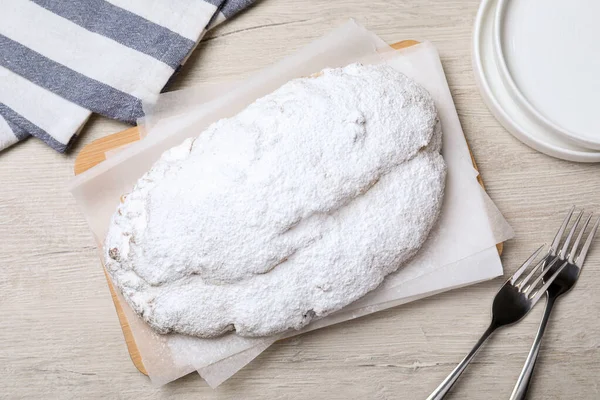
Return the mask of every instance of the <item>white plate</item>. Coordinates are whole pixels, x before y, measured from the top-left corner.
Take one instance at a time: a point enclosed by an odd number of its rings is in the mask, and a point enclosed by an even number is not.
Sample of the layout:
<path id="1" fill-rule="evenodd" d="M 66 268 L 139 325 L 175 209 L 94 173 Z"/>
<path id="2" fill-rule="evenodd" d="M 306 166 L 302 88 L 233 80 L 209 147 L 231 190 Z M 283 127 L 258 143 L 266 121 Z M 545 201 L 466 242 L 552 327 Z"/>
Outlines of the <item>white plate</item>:
<path id="1" fill-rule="evenodd" d="M 510 74 L 503 73 L 502 60 L 498 59 L 495 49 L 494 21 L 496 16 L 495 11 L 499 0 L 484 0 L 481 5 L 476 18 L 473 45 L 473 59 L 474 71 L 477 83 L 484 99 L 491 111 L 504 127 L 520 140 L 531 147 L 546 154 L 566 160 L 584 162 L 600 162 L 600 151 L 591 150 L 577 143 L 575 138 L 555 131 L 556 120 L 550 121 L 544 117 L 544 113 L 530 102 L 517 87 L 514 80 L 511 86 Z M 557 48 L 553 50 L 558 54 L 563 49 Z M 519 0 L 529 4 L 533 0 Z M 589 100 L 592 105 L 599 103 Z M 510 61 L 505 67 L 510 68 Z M 562 116 L 569 115 L 566 111 Z M 569 113 L 574 108 L 568 108 Z"/>
<path id="2" fill-rule="evenodd" d="M 505 81 L 519 102 L 536 118 L 550 130 L 587 148 L 600 150 L 600 120 L 597 115 L 599 102 L 600 86 L 600 27 L 597 20 L 600 15 L 600 0 L 498 0 L 494 23 L 494 42 L 498 65 Z"/>

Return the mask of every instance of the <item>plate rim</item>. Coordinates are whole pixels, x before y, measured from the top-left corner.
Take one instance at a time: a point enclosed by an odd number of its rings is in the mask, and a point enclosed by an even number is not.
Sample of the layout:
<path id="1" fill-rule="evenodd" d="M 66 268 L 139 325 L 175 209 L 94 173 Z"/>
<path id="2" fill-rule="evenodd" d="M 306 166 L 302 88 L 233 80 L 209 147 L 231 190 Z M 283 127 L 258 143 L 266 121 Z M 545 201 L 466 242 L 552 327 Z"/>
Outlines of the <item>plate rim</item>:
<path id="1" fill-rule="evenodd" d="M 497 63 L 501 78 L 517 102 L 528 111 L 529 114 L 548 129 L 567 140 L 591 150 L 600 150 L 600 139 L 596 140 L 590 139 L 590 137 L 579 132 L 570 130 L 552 121 L 542 112 L 531 103 L 516 83 L 506 60 L 503 44 L 503 35 L 504 31 L 503 27 L 507 20 L 506 15 L 508 8 L 513 4 L 512 0 L 497 0 L 493 18 L 493 44 Z"/>

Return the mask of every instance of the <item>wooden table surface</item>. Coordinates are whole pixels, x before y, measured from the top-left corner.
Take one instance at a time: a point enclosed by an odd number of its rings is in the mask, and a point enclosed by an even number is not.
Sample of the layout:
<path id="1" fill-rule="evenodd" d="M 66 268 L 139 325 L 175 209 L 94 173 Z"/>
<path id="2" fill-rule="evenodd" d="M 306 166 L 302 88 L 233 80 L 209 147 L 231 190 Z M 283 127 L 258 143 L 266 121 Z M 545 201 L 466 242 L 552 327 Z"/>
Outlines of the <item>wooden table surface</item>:
<path id="1" fill-rule="evenodd" d="M 97 250 L 83 218 L 65 187 L 73 172 L 74 155 L 90 141 L 125 128 L 123 124 L 94 115 L 70 154 L 60 155 L 33 138 L 0 153 L 0 398 L 95 398 L 260 399 L 424 399 L 467 352 L 488 324 L 490 302 L 502 279 L 454 291 L 275 344 L 216 391 L 211 389 L 197 376 L 191 375 L 159 389 L 152 386 L 130 361 L 100 265 Z M 181 72 L 172 89 L 208 82 L 230 81 L 241 78 L 284 57 L 352 17 L 390 42 L 406 39 L 428 39 L 438 46 L 463 127 L 491 196 L 515 230 L 516 238 L 506 244 L 503 260 L 507 274 L 512 272 L 538 243 L 550 240 L 564 213 L 572 203 L 600 212 L 600 165 L 584 165 L 554 159 L 531 150 L 507 133 L 490 114 L 477 91 L 471 67 L 471 34 L 478 0 L 407 0 L 398 2 L 354 0 L 263 0 L 243 14 L 208 34 Z M 546 334 L 531 393 L 533 399 L 600 399 L 600 244 L 595 245 L 577 288 L 559 302 Z M 451 399 L 508 399 L 537 328 L 543 307 L 538 307 L 520 324 L 498 333 L 482 351 L 455 388 Z"/>

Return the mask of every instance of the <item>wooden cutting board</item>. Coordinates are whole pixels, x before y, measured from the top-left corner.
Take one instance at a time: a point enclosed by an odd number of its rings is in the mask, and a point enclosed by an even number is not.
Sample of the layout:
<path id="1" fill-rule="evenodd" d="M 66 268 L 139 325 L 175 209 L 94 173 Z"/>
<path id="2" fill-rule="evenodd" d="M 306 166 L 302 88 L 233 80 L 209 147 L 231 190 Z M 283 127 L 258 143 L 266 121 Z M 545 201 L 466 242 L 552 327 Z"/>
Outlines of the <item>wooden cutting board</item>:
<path id="1" fill-rule="evenodd" d="M 139 132 L 137 126 L 132 128 L 113 134 L 97 140 L 84 147 L 77 156 L 74 166 L 74 171 L 75 175 L 79 174 L 104 161 L 106 152 L 140 140 Z M 147 373 L 143 363 L 137 346 L 134 339 L 126 316 L 123 311 L 123 306 L 128 306 L 127 304 L 123 305 L 119 300 L 111 281 L 105 271 L 109 289 L 114 303 L 130 356 L 134 364 L 139 371 L 146 375 Z M 395 49 L 401 49 L 420 43 L 413 40 L 406 40 L 390 45 Z M 498 244 L 498 250 L 501 255 L 502 249 L 502 244 Z M 477 166 L 471 152 L 473 165 L 477 170 Z M 479 183 L 484 187 L 482 179 L 478 176 Z"/>

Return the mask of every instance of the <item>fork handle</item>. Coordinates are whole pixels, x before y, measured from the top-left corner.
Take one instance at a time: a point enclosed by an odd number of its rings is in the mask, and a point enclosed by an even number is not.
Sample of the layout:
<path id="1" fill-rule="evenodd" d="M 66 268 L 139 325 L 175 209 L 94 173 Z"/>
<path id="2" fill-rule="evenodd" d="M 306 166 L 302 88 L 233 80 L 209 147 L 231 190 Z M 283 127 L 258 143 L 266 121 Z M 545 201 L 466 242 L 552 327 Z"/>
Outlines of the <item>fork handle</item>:
<path id="1" fill-rule="evenodd" d="M 483 344 L 498 327 L 493 320 L 490 325 L 469 353 L 445 379 L 431 394 L 426 400 L 438 400 L 443 399 L 477 353 Z"/>
<path id="2" fill-rule="evenodd" d="M 524 400 L 527 393 L 541 346 L 541 342 L 552 310 L 555 303 L 556 297 L 548 295 L 543 317 L 539 327 L 535 338 L 523 368 L 518 378 L 509 400 Z"/>

